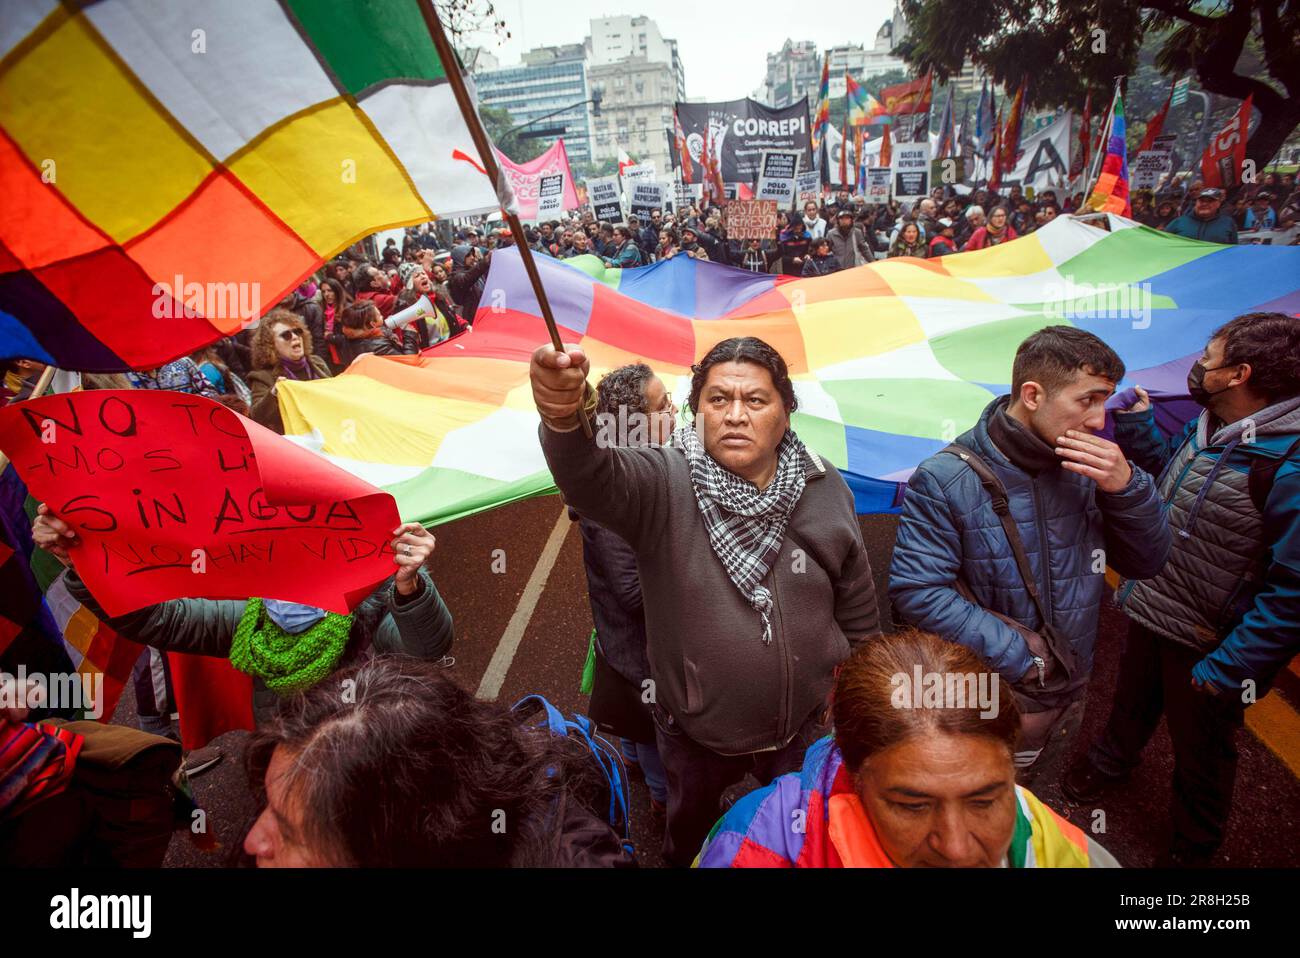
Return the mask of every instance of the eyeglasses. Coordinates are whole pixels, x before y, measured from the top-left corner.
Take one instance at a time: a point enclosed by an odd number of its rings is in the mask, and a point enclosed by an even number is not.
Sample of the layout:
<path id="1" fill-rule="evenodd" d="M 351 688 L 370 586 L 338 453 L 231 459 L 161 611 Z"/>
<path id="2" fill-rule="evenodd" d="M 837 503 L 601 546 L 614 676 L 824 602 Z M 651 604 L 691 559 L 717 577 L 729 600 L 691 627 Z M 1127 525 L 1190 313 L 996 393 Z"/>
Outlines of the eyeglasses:
<path id="1" fill-rule="evenodd" d="M 288 342 L 296 338 L 300 339 L 302 335 L 301 331 L 293 329 L 286 329 L 277 334 L 277 338 L 283 341 Z"/>

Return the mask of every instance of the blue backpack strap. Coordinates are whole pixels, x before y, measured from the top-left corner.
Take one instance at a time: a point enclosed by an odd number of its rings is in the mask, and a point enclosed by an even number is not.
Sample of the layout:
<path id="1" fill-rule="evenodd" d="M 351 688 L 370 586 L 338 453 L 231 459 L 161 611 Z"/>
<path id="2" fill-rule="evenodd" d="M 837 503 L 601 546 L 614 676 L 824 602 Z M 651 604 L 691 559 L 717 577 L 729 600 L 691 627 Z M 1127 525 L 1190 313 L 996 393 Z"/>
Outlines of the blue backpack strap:
<path id="1" fill-rule="evenodd" d="M 553 736 L 564 738 L 574 733 L 581 739 L 602 770 L 610 789 L 610 803 L 608 811 L 608 821 L 611 827 L 617 827 L 621 819 L 622 836 L 630 848 L 630 827 L 626 777 L 621 754 L 596 734 L 594 725 L 588 717 L 576 713 L 571 721 L 544 697 L 538 694 L 526 695 L 512 706 L 512 711 L 522 714 L 533 706 L 539 706 L 544 716 L 544 721 L 538 723 L 538 727 L 545 726 Z"/>
<path id="2" fill-rule="evenodd" d="M 527 705 L 539 705 L 543 711 L 545 718 L 545 724 L 553 735 L 564 738 L 567 734 L 567 724 L 561 712 L 541 695 L 531 694 L 521 698 L 510 710 L 514 712 L 524 712 Z"/>

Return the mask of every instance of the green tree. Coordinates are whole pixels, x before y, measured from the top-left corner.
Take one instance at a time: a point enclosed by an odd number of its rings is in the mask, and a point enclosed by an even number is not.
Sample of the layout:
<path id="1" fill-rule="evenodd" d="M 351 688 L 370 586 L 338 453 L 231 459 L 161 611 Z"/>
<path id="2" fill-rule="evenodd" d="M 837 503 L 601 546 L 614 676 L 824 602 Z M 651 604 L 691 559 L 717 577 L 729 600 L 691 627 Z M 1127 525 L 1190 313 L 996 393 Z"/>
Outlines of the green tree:
<path id="1" fill-rule="evenodd" d="M 920 72 L 931 67 L 942 80 L 959 71 L 966 60 L 973 61 L 1011 89 L 1025 76 L 1032 78 L 1027 95 L 1032 106 L 1082 105 L 1086 90 L 1092 90 L 1094 107 L 1106 108 L 1115 77 L 1135 74 L 1147 34 L 1162 39 L 1153 62 L 1169 78 L 1193 69 L 1205 91 L 1240 100 L 1251 94 L 1261 119 L 1247 146 L 1247 157 L 1262 169 L 1300 122 L 1300 5 L 1292 0 L 1075 0 L 1065 3 L 1024 0 L 901 0 L 910 31 L 899 52 Z"/>
<path id="2" fill-rule="evenodd" d="M 532 138 L 521 136 L 527 129 L 514 133 L 509 132 L 516 124 L 505 108 L 484 106 L 480 104 L 479 113 L 485 129 L 494 145 L 516 163 L 522 163 L 534 159 L 546 150 L 550 144 L 541 138 Z"/>

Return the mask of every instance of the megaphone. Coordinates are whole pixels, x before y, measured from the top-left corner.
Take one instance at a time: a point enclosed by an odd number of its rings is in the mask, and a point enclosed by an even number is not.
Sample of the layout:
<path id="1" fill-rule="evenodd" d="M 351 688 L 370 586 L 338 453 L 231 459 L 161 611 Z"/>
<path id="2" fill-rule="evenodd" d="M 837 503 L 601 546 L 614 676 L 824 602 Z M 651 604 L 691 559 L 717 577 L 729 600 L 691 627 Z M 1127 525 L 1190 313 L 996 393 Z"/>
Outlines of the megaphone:
<path id="1" fill-rule="evenodd" d="M 416 302 L 397 313 L 393 313 L 385 319 L 385 325 L 392 330 L 397 330 L 417 320 L 435 314 L 435 308 L 427 296 L 422 294 Z"/>

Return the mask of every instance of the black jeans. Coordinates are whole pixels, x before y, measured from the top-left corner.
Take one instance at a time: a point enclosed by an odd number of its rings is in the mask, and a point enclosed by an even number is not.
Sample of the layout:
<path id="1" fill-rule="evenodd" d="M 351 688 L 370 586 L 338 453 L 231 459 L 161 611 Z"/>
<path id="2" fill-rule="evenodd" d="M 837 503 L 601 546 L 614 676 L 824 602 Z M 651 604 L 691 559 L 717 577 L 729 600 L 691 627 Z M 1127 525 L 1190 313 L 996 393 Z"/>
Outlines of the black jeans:
<path id="1" fill-rule="evenodd" d="M 1209 854 L 1219 847 L 1230 810 L 1237 764 L 1234 738 L 1243 721 L 1244 709 L 1237 690 L 1222 690 L 1219 695 L 1196 691 L 1191 684 L 1191 668 L 1204 656 L 1201 652 L 1167 639 L 1131 621 L 1121 661 L 1119 678 L 1109 719 L 1102 737 L 1090 750 L 1089 759 L 1102 774 L 1125 776 L 1139 764 L 1141 751 L 1154 733 L 1163 712 L 1167 720 L 1175 758 L 1172 817 L 1173 848 Z"/>
<path id="2" fill-rule="evenodd" d="M 654 710 L 657 746 L 668 778 L 667 822 L 663 850 L 665 861 L 676 867 L 690 867 L 709 832 L 720 816 L 719 801 L 725 790 L 751 773 L 764 787 L 778 776 L 800 769 L 807 747 L 828 731 L 820 722 L 824 709 L 819 708 L 807 718 L 791 741 L 780 749 L 734 756 L 722 755 L 690 739 L 661 706 Z"/>

